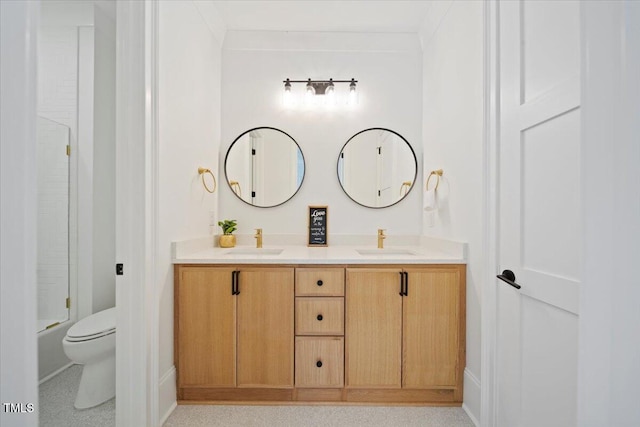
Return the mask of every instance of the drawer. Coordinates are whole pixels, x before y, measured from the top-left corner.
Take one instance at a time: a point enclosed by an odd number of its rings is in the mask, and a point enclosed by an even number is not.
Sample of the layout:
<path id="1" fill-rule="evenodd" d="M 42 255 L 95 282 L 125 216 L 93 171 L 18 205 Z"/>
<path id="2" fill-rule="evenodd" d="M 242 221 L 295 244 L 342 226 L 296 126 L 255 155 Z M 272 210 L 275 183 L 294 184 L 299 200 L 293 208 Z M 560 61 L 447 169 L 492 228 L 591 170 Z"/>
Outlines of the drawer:
<path id="1" fill-rule="evenodd" d="M 296 296 L 344 296 L 344 268 L 296 268 L 295 291 Z"/>
<path id="2" fill-rule="evenodd" d="M 305 388 L 342 387 L 344 383 L 344 339 L 341 337 L 296 337 L 295 346 L 295 383 L 296 387 Z"/>
<path id="3" fill-rule="evenodd" d="M 295 300 L 295 335 L 344 335 L 344 298 L 340 297 L 297 297 Z"/>

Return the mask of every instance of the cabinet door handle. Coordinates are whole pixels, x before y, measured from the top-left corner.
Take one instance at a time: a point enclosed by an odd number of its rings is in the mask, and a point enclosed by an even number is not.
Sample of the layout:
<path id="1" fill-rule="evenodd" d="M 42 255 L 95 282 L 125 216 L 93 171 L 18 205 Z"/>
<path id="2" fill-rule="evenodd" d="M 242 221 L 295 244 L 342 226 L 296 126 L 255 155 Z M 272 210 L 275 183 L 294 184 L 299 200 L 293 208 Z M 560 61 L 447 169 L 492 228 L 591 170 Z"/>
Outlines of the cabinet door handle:
<path id="1" fill-rule="evenodd" d="M 317 282 L 317 286 L 321 286 L 323 285 L 323 281 L 322 280 L 318 280 Z"/>
<path id="2" fill-rule="evenodd" d="M 240 272 L 238 271 L 236 271 L 236 295 L 240 295 Z"/>
<path id="3" fill-rule="evenodd" d="M 408 296 L 409 281 L 408 276 L 408 272 L 403 272 L 405 280 L 405 283 L 404 296 Z"/>
<path id="4" fill-rule="evenodd" d="M 233 271 L 232 274 L 232 295 L 238 295 L 240 294 L 239 287 L 239 277 L 240 271 Z"/>
<path id="5" fill-rule="evenodd" d="M 323 315 L 322 314 L 318 314 L 317 316 L 317 320 L 320 321 L 324 320 L 323 319 Z"/>
<path id="6" fill-rule="evenodd" d="M 236 295 L 236 271 L 232 271 L 231 289 L 231 293 L 232 295 Z"/>
<path id="7" fill-rule="evenodd" d="M 322 367 L 323 364 L 322 361 L 318 360 L 316 363 L 316 365 L 318 368 Z"/>
<path id="8" fill-rule="evenodd" d="M 404 295 L 404 276 L 403 272 L 399 272 L 400 276 L 400 290 L 399 295 L 402 296 Z"/>

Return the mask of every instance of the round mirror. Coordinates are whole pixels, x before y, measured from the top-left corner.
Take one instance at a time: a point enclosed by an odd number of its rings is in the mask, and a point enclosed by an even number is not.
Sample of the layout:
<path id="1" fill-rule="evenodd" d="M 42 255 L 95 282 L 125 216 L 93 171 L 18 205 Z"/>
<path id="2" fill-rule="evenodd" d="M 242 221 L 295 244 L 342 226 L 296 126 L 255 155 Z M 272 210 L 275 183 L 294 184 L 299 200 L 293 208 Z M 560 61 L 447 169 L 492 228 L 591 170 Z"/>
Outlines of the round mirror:
<path id="1" fill-rule="evenodd" d="M 234 194 L 243 201 L 253 206 L 262 207 L 273 207 L 284 203 L 294 196 L 299 189 L 304 178 L 305 168 L 304 157 L 300 148 L 294 139 L 283 131 L 268 127 L 261 127 L 248 130 L 237 137 L 228 149 L 225 160 L 225 173 L 227 182 Z"/>
<path id="2" fill-rule="evenodd" d="M 343 147 L 339 155 L 337 168 L 339 182 L 347 195 L 358 204 L 372 208 L 381 208 L 393 205 L 402 200 L 412 189 L 416 179 L 417 171 L 417 162 L 415 154 L 407 140 L 397 133 L 388 129 L 380 128 L 370 128 L 362 131 L 351 137 Z"/>

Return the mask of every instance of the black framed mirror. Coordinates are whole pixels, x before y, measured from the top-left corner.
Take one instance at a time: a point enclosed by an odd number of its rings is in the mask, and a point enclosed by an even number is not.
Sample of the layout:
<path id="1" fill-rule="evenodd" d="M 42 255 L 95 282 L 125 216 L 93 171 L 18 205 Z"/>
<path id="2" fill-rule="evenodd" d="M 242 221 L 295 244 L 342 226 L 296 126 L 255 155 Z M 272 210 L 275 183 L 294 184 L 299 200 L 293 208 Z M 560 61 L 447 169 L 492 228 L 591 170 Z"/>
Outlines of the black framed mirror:
<path id="1" fill-rule="evenodd" d="M 299 145 L 291 136 L 281 130 L 270 127 L 258 127 L 246 131 L 236 138 L 228 149 L 225 159 L 225 174 L 227 182 L 233 193 L 244 202 L 253 206 L 266 208 L 280 205 L 291 199 L 299 190 L 304 179 L 305 171 L 305 160 Z"/>
<path id="2" fill-rule="evenodd" d="M 406 139 L 396 132 L 386 128 L 370 128 L 359 132 L 352 136 L 345 144 L 339 154 L 337 165 L 338 180 L 347 196 L 360 205 L 371 208 L 382 208 L 391 206 L 403 200 L 409 193 L 415 184 L 417 175 L 417 161 L 414 150 Z"/>

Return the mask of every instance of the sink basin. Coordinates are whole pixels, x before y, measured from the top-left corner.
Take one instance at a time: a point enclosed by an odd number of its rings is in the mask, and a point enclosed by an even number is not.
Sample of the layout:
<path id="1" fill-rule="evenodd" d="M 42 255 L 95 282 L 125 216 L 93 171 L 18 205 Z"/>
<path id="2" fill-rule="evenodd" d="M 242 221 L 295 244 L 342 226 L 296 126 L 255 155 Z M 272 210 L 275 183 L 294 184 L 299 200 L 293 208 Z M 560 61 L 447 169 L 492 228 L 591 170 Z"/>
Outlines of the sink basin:
<path id="1" fill-rule="evenodd" d="M 284 250 L 280 248 L 235 248 L 237 249 L 232 249 L 225 253 L 225 255 L 279 255 Z"/>
<path id="2" fill-rule="evenodd" d="M 361 255 L 366 256 L 400 256 L 404 255 L 409 256 L 414 256 L 417 254 L 412 251 L 404 249 L 359 249 L 355 250 Z"/>

